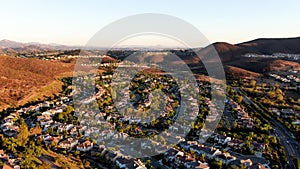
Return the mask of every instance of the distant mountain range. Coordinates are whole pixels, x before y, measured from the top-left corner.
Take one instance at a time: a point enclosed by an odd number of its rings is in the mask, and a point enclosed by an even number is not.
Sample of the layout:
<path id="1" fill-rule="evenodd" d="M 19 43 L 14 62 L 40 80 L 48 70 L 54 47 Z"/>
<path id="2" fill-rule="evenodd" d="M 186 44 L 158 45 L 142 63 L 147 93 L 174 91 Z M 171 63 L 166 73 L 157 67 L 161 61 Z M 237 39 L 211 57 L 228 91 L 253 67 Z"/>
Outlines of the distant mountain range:
<path id="1" fill-rule="evenodd" d="M 256 73 L 263 73 L 277 69 L 273 65 L 285 65 L 279 69 L 283 70 L 289 67 L 293 67 L 298 68 L 300 60 L 292 60 L 279 58 L 275 59 L 270 57 L 271 58 L 253 58 L 241 57 L 244 55 L 249 53 L 253 54 L 264 55 L 271 55 L 277 53 L 300 54 L 300 37 L 295 38 L 263 38 L 241 43 L 237 44 L 231 44 L 224 42 L 220 42 L 214 43 L 206 47 L 202 48 L 196 48 L 200 57 L 194 55 L 183 52 L 178 51 L 176 54 L 183 60 L 192 67 L 196 67 L 201 65 L 201 57 L 208 57 L 215 51 L 217 51 L 224 66 L 228 68 L 228 70 L 238 71 L 245 70 L 244 72 L 249 71 Z M 100 48 L 87 47 L 79 46 L 68 46 L 56 44 L 45 44 L 33 42 L 29 43 L 22 43 L 9 40 L 0 40 L 0 54 L 13 55 L 20 53 L 40 52 L 60 50 L 66 50 L 83 49 L 85 53 L 89 53 L 91 49 L 102 49 Z M 144 47 L 131 47 L 127 46 L 126 48 L 119 48 L 120 50 L 124 50 L 147 49 Z M 160 46 L 157 46 L 160 50 L 164 47 Z M 164 49 L 170 49 L 169 47 Z M 251 72 L 247 72 L 248 75 Z"/>
<path id="2" fill-rule="evenodd" d="M 263 38 L 241 43 L 237 44 L 231 44 L 224 42 L 217 42 L 210 45 L 201 49 L 201 54 L 206 55 L 204 54 L 209 53 L 213 46 L 219 54 L 223 61 L 227 61 L 235 58 L 247 53 L 263 54 L 270 55 L 274 53 L 281 53 L 300 54 L 300 37 L 295 38 Z M 24 52 L 29 51 L 27 52 L 37 51 L 60 50 L 83 49 L 87 49 L 90 47 L 78 46 L 69 46 L 57 44 L 44 44 L 36 42 L 25 43 L 17 42 L 5 39 L 0 41 L 0 51 L 9 51 Z M 139 48 L 146 49 L 142 46 L 135 46 L 134 48 Z M 158 48 L 163 48 L 163 46 L 155 46 Z M 130 49 L 130 46 L 126 46 L 126 49 Z M 165 47 L 169 49 L 171 47 Z"/>
<path id="3" fill-rule="evenodd" d="M 81 48 L 78 46 L 70 46 L 55 44 L 44 44 L 36 42 L 32 42 L 26 43 L 17 42 L 5 39 L 0 41 L 0 52 L 5 53 L 17 53 L 36 52 L 50 51 L 57 50 L 68 50 Z"/>

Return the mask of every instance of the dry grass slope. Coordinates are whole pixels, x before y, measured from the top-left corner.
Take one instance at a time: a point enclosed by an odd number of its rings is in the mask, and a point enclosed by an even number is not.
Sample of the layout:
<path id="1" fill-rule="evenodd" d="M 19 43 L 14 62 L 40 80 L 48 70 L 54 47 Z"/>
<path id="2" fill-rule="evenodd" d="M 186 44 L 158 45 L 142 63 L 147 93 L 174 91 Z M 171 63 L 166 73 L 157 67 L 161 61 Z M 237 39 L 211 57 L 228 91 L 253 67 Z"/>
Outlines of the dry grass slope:
<path id="1" fill-rule="evenodd" d="M 296 70 L 300 70 L 300 64 L 296 62 L 289 61 L 283 60 L 276 60 L 272 62 L 271 62 L 268 67 L 268 71 L 282 71 L 290 69 Z"/>
<path id="2" fill-rule="evenodd" d="M 64 63 L 57 61 L 47 61 L 35 59 L 27 59 L 17 58 L 5 56 L 0 56 L 0 67 L 1 65 L 0 74 L 0 110 L 9 106 L 15 106 L 26 103 L 28 101 L 49 96 L 60 91 L 62 83 L 58 79 L 58 78 L 71 75 L 73 70 L 73 64 L 68 63 Z"/>
<path id="3" fill-rule="evenodd" d="M 261 75 L 261 74 L 253 72 L 240 68 L 232 66 L 228 66 L 225 68 L 228 75 L 229 76 L 231 76 L 231 78 L 245 78 L 252 79 L 257 78 L 263 75 Z"/>

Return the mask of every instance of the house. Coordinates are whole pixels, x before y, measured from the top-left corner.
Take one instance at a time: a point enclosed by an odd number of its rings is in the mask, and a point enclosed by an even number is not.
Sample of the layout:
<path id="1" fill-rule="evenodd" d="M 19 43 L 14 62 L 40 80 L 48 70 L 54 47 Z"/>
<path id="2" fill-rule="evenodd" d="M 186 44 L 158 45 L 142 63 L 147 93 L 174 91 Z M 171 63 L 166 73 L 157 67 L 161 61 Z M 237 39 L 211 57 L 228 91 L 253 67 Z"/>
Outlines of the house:
<path id="1" fill-rule="evenodd" d="M 55 110 L 54 108 L 52 115 L 56 114 L 57 113 L 62 113 L 63 111 L 63 109 L 61 108 L 56 108 Z"/>
<path id="2" fill-rule="evenodd" d="M 88 129 L 84 132 L 84 134 L 87 138 L 88 137 L 93 134 L 95 133 L 99 133 L 101 131 L 99 129 L 95 127 L 92 127 Z"/>
<path id="3" fill-rule="evenodd" d="M 142 133 L 142 130 L 140 128 L 136 127 L 137 128 L 132 128 L 130 132 L 132 134 L 138 135 Z"/>
<path id="4" fill-rule="evenodd" d="M 10 125 L 6 125 L 6 126 L 2 128 L 2 130 L 4 133 L 5 134 L 8 136 L 13 136 L 14 135 L 19 131 L 19 127 L 17 126 Z"/>
<path id="5" fill-rule="evenodd" d="M 105 113 L 100 112 L 101 113 L 97 113 L 95 116 L 95 119 L 96 121 L 101 120 L 103 121 L 105 116 Z"/>
<path id="6" fill-rule="evenodd" d="M 19 165 L 15 165 L 13 169 L 20 169 L 20 166 Z"/>
<path id="7" fill-rule="evenodd" d="M 190 148 L 190 150 L 194 151 L 195 153 L 199 155 L 204 154 L 209 158 L 212 158 L 215 154 L 215 153 L 219 151 L 219 150 L 212 147 L 207 147 L 201 144 L 197 144 L 199 145 L 192 145 Z"/>
<path id="8" fill-rule="evenodd" d="M 164 153 L 165 157 L 166 157 L 166 161 L 174 161 L 175 159 L 178 155 L 183 156 L 184 154 L 184 153 L 174 148 L 172 148 L 170 149 Z"/>
<path id="9" fill-rule="evenodd" d="M 283 116 L 287 116 L 294 115 L 295 114 L 293 110 L 291 109 L 282 109 L 281 112 L 282 117 Z"/>
<path id="10" fill-rule="evenodd" d="M 228 146 L 234 148 L 234 149 L 238 149 L 242 148 L 244 144 L 243 140 L 235 139 L 231 140 L 229 143 L 228 141 Z"/>
<path id="11" fill-rule="evenodd" d="M 187 168 L 192 169 L 209 169 L 210 167 L 209 168 L 208 164 L 203 163 L 199 161 L 195 161 L 193 162 L 187 163 L 186 166 Z"/>
<path id="12" fill-rule="evenodd" d="M 280 116 L 280 111 L 276 108 L 270 108 L 270 111 L 273 113 L 278 114 L 276 115 Z"/>
<path id="13" fill-rule="evenodd" d="M 214 156 L 214 158 L 221 161 L 225 164 L 227 165 L 232 161 L 236 160 L 236 157 L 231 155 L 230 153 L 226 152 L 225 153 L 221 153 Z"/>
<path id="14" fill-rule="evenodd" d="M 66 132 L 67 131 L 71 130 L 74 126 L 73 124 L 67 124 L 65 127 Z"/>
<path id="15" fill-rule="evenodd" d="M 116 139 L 120 139 L 123 140 L 129 137 L 130 136 L 126 133 L 120 132 L 122 133 L 119 132 L 114 135 L 112 136 Z"/>
<path id="16" fill-rule="evenodd" d="M 234 165 L 238 166 L 243 165 L 247 167 L 248 168 L 254 164 L 252 163 L 251 159 L 236 159 L 238 160 L 234 160 L 229 163 L 230 165 Z"/>
<path id="17" fill-rule="evenodd" d="M 0 150 L 0 162 L 3 162 L 4 163 L 2 167 L 3 169 L 5 168 L 10 169 L 14 168 L 12 169 L 21 169 L 19 168 L 21 167 L 16 164 L 20 163 L 21 159 L 20 158 L 16 158 L 13 156 L 5 154 L 3 150 Z"/>
<path id="18" fill-rule="evenodd" d="M 196 169 L 209 169 L 211 168 L 207 165 L 209 164 L 199 162 L 198 161 L 199 165 L 194 167 Z"/>
<path id="19" fill-rule="evenodd" d="M 110 130 L 104 130 L 106 131 L 102 131 L 99 136 L 99 139 L 103 140 L 107 140 L 112 138 L 114 135 L 115 137 L 115 135 L 114 131 Z"/>
<path id="20" fill-rule="evenodd" d="M 300 125 L 300 120 L 295 120 L 295 121 L 291 123 L 295 125 Z"/>
<path id="21" fill-rule="evenodd" d="M 62 136 L 51 136 L 45 139 L 44 140 L 45 143 L 47 144 L 51 144 L 52 142 L 57 143 L 61 140 L 62 140 Z"/>
<path id="22" fill-rule="evenodd" d="M 253 165 L 251 164 L 253 164 L 251 159 L 248 159 L 244 160 L 240 160 L 241 164 L 243 164 L 248 167 L 251 166 Z"/>
<path id="23" fill-rule="evenodd" d="M 236 122 L 240 125 L 246 128 L 252 129 L 255 126 L 254 123 L 253 119 L 250 117 L 248 113 L 243 110 L 243 109 L 238 106 L 239 107 L 235 109 L 239 112 L 238 113 Z"/>
<path id="24" fill-rule="evenodd" d="M 85 152 L 91 150 L 93 147 L 93 143 L 89 141 L 86 141 L 82 143 L 77 146 L 77 150 Z"/>
<path id="25" fill-rule="evenodd" d="M 42 116 L 47 116 L 45 115 L 51 116 L 53 114 L 51 112 L 47 111 L 46 111 L 42 113 Z"/>
<path id="26" fill-rule="evenodd" d="M 181 148 L 182 148 L 188 151 L 189 150 L 191 145 L 196 145 L 189 142 L 184 142 L 186 141 L 182 142 L 179 143 Z"/>
<path id="27" fill-rule="evenodd" d="M 86 126 L 77 126 L 77 131 L 78 129 L 79 133 L 83 133 L 87 128 Z"/>
<path id="28" fill-rule="evenodd" d="M 195 162 L 197 161 L 193 158 L 189 156 L 177 156 L 175 159 L 175 165 L 177 166 L 184 165 L 186 169 L 187 168 L 191 168 L 191 164 L 194 162 Z"/>
<path id="29" fill-rule="evenodd" d="M 265 144 L 263 143 L 259 143 L 255 141 L 254 140 L 251 144 L 250 149 L 255 151 L 262 152 L 265 150 Z"/>
<path id="30" fill-rule="evenodd" d="M 71 136 L 72 135 L 76 135 L 77 133 L 77 127 L 73 127 L 70 131 Z"/>
<path id="31" fill-rule="evenodd" d="M 37 116 L 37 121 L 40 121 L 44 119 L 47 120 L 51 120 L 51 119 L 50 115 L 46 114 L 46 115 Z"/>
<path id="32" fill-rule="evenodd" d="M 53 123 L 53 120 L 51 119 L 42 119 L 39 121 L 42 127 L 46 125 L 51 125 L 49 124 Z"/>
<path id="33" fill-rule="evenodd" d="M 74 126 L 73 124 L 61 124 L 58 126 L 58 130 L 57 131 L 61 133 L 64 131 L 68 131 L 72 129 Z"/>
<path id="34" fill-rule="evenodd" d="M 14 124 L 10 122 L 7 122 L 5 123 L 0 126 L 2 130 L 6 129 L 8 126 L 12 126 Z"/>
<path id="35" fill-rule="evenodd" d="M 225 142 L 226 136 L 218 134 L 214 134 L 216 135 L 212 135 L 212 136 L 216 142 L 221 144 L 225 144 Z"/>
<path id="36" fill-rule="evenodd" d="M 59 143 L 59 147 L 61 148 L 65 148 L 65 149 L 69 148 L 73 148 L 74 146 L 78 144 L 78 140 L 77 139 L 69 138 Z"/>
<path id="37" fill-rule="evenodd" d="M 51 123 L 49 127 L 51 127 L 53 129 L 60 126 L 61 125 L 63 124 L 59 122 L 54 121 L 56 122 Z"/>
<path id="38" fill-rule="evenodd" d="M 259 163 L 258 163 L 256 164 L 255 164 L 249 167 L 249 169 L 269 169 L 269 168 Z"/>
<path id="39" fill-rule="evenodd" d="M 4 120 L 5 122 L 12 121 L 17 117 L 17 115 L 13 113 L 10 114 L 10 115 L 4 118 Z"/>
<path id="40" fill-rule="evenodd" d="M 116 164 L 119 168 L 124 169 L 146 169 L 145 165 L 139 160 L 136 160 L 132 158 L 126 157 L 118 157 L 116 160 Z"/>

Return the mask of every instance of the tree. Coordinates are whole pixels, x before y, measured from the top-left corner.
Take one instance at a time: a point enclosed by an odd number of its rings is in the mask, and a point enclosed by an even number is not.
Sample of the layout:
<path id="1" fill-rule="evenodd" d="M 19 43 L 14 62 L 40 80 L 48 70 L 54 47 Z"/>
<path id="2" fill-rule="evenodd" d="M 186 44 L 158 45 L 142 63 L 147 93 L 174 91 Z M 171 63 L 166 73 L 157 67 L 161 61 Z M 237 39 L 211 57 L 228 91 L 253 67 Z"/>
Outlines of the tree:
<path id="1" fill-rule="evenodd" d="M 74 108 L 71 106 L 69 106 L 67 107 L 65 112 L 67 113 L 65 114 L 69 114 L 73 112 L 74 112 Z"/>
<path id="2" fill-rule="evenodd" d="M 28 141 L 28 139 L 29 133 L 27 124 L 26 124 L 24 119 L 22 118 L 20 118 L 20 121 L 19 132 L 17 136 L 18 141 L 19 145 L 20 146 L 26 147 L 25 146 Z"/>
<path id="3" fill-rule="evenodd" d="M 278 94 L 277 97 L 278 101 L 283 101 L 284 99 L 283 95 L 282 94 Z"/>
<path id="4" fill-rule="evenodd" d="M 222 169 L 222 164 L 223 166 L 222 161 L 218 160 L 213 160 L 215 161 L 212 161 L 210 166 L 212 167 L 210 168 L 218 169 Z"/>
<path id="5" fill-rule="evenodd" d="M 256 85 L 256 81 L 255 80 L 251 80 L 250 82 L 250 86 L 253 87 L 257 86 Z"/>
<path id="6" fill-rule="evenodd" d="M 15 142 L 11 141 L 9 143 L 8 141 L 7 149 L 13 153 L 14 153 L 18 152 L 16 150 L 17 144 L 16 146 Z"/>
<path id="7" fill-rule="evenodd" d="M 151 160 L 146 160 L 146 164 L 145 164 L 147 168 L 150 168 L 151 166 Z"/>
<path id="8" fill-rule="evenodd" d="M 237 103 L 242 103 L 243 99 L 244 98 L 240 95 L 236 96 L 236 99 Z"/>
<path id="9" fill-rule="evenodd" d="M 90 162 L 87 160 L 84 161 L 84 166 L 85 168 L 89 168 L 90 166 Z"/>

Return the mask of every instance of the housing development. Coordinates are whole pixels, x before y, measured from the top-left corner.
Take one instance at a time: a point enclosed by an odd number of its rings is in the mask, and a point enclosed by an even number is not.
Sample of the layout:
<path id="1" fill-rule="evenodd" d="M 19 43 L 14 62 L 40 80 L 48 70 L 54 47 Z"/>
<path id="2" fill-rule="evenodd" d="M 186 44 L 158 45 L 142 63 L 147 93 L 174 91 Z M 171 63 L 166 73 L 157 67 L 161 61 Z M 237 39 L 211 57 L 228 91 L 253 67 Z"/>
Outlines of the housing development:
<path id="1" fill-rule="evenodd" d="M 190 50 L 163 50 L 151 51 L 150 61 L 152 68 L 144 65 L 131 62 L 123 59 L 137 51 L 124 49 L 108 51 L 106 55 L 99 54 L 92 57 L 79 56 L 70 51 L 71 55 L 62 55 L 58 58 L 49 55 L 33 54 L 31 59 L 47 62 L 64 62 L 68 64 L 73 64 L 75 60 L 83 59 L 78 66 L 81 70 L 71 76 L 60 77 L 61 90 L 54 94 L 3 109 L 0 115 L 0 165 L 7 168 L 110 168 L 133 169 L 156 168 L 168 169 L 173 168 L 193 168 L 197 169 L 238 168 L 260 169 L 265 168 L 296 168 L 300 166 L 300 133 L 299 64 L 295 62 L 290 66 L 298 55 L 287 55 L 287 61 L 282 61 L 281 67 L 275 67 L 260 75 L 242 71 L 235 72 L 232 68 L 226 74 L 226 82 L 213 78 L 207 79 L 201 65 L 189 64 L 195 81 L 191 80 L 186 76 L 183 81 L 177 81 L 176 76 L 181 77 L 186 71 L 179 71 L 171 73 L 161 70 L 157 65 L 166 58 L 163 54 L 170 52 L 178 55 L 182 58 L 189 59 L 196 55 Z M 252 55 L 246 55 L 248 59 L 264 59 L 268 56 Z M 22 62 L 27 56 L 23 53 L 12 58 Z M 129 76 L 131 70 L 139 70 L 133 77 Z M 96 67 L 96 71 L 92 72 L 91 67 Z M 101 58 L 101 62 L 94 61 Z M 280 54 L 281 60 L 284 54 Z M 156 56 L 162 57 L 157 60 Z M 93 51 L 100 53 L 104 51 Z"/>

